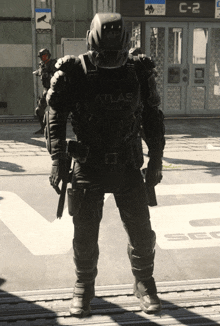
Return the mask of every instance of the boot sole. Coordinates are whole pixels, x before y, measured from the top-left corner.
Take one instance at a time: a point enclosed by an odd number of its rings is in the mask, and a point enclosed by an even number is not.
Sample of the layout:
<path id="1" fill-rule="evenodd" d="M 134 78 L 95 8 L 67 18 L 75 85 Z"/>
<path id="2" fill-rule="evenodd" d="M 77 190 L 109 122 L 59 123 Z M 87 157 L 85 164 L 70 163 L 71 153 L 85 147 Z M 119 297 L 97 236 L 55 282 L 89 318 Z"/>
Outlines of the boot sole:
<path id="1" fill-rule="evenodd" d="M 71 315 L 76 317 L 79 318 L 83 318 L 87 316 L 91 313 L 91 309 L 90 307 L 86 310 L 85 310 L 78 308 L 70 308 L 69 310 Z"/>
<path id="2" fill-rule="evenodd" d="M 154 305 L 149 304 L 149 305 L 148 309 L 142 302 L 140 302 L 140 306 L 141 310 L 147 314 L 155 314 L 159 313 L 162 309 L 161 303 L 160 305 L 158 304 L 157 306 L 156 304 Z"/>
<path id="3" fill-rule="evenodd" d="M 150 304 L 150 302 L 148 307 L 146 307 L 146 305 L 147 303 L 144 304 L 142 301 L 142 296 L 138 290 L 137 289 L 134 293 L 135 296 L 139 299 L 140 299 L 140 306 L 141 310 L 145 312 L 147 314 L 155 314 L 159 313 L 162 309 L 162 305 L 161 302 L 157 304 Z"/>

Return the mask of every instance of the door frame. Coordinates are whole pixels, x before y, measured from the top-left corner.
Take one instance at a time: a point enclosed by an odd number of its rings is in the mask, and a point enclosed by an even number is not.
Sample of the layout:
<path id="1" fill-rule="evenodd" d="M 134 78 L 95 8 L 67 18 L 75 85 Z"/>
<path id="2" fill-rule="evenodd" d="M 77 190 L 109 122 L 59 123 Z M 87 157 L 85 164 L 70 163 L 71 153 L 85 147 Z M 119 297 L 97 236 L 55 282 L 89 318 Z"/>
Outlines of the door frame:
<path id="1" fill-rule="evenodd" d="M 212 29 L 215 25 L 216 26 L 213 22 L 212 24 L 208 23 L 190 22 L 188 32 L 189 48 L 191 52 L 192 53 L 188 53 L 189 75 L 189 84 L 187 90 L 187 113 L 196 114 L 201 114 L 201 110 L 197 110 L 191 111 L 191 110 L 192 88 L 194 86 L 198 86 L 193 81 L 195 68 L 202 68 L 205 66 L 204 84 L 205 88 L 205 93 L 204 110 L 202 110 L 202 113 L 206 113 L 211 112 L 208 110 L 209 98 L 209 74 L 210 66 L 211 44 L 211 39 L 210 35 L 211 33 L 211 27 Z M 206 56 L 206 64 L 193 64 L 192 59 L 193 61 L 193 37 L 194 37 L 193 33 L 195 28 L 207 28 L 208 30 L 208 38 Z"/>
<path id="2" fill-rule="evenodd" d="M 211 28 L 219 28 L 216 23 L 204 22 L 145 22 L 145 51 L 146 55 L 150 57 L 150 49 L 149 45 L 150 39 L 150 29 L 156 27 L 158 28 L 161 27 L 165 29 L 165 37 L 164 58 L 168 58 L 168 36 L 169 28 L 182 28 L 182 63 L 177 65 L 168 64 L 168 60 L 164 60 L 164 71 L 166 71 L 163 78 L 163 85 L 161 85 L 163 90 L 163 97 L 164 113 L 168 115 L 202 115 L 219 114 L 219 111 L 215 110 L 208 110 L 209 100 L 209 73 L 210 67 L 211 45 Z M 208 37 L 206 59 L 206 64 L 198 65 L 197 63 L 196 67 L 205 67 L 205 80 L 203 86 L 205 86 L 205 94 L 204 109 L 192 110 L 191 111 L 192 87 L 197 85 L 193 81 L 193 77 L 195 66 L 192 62 L 193 52 L 193 34 L 194 28 L 208 28 Z M 180 104 L 180 110 L 172 110 L 166 109 L 167 99 L 167 87 L 171 86 L 168 82 L 168 68 L 173 66 L 175 67 L 177 66 L 181 67 L 180 83 L 174 85 L 181 87 Z M 183 70 L 188 71 L 188 78 L 187 82 L 182 81 L 184 76 Z"/>

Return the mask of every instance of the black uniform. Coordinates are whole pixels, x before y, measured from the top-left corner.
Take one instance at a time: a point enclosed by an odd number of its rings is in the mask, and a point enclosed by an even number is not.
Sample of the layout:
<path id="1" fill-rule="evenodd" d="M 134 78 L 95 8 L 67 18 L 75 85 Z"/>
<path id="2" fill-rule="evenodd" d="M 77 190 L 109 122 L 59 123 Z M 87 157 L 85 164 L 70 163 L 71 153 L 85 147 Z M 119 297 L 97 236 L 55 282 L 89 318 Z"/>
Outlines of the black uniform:
<path id="1" fill-rule="evenodd" d="M 37 104 L 37 107 L 35 111 L 37 116 L 38 116 L 42 129 L 43 127 L 43 119 L 46 107 L 47 107 L 46 96 L 47 92 L 50 87 L 50 80 L 56 70 L 55 65 L 57 61 L 56 59 L 51 59 L 46 63 L 45 64 L 42 60 L 39 64 L 39 67 L 36 73 L 34 73 L 38 76 L 40 76 L 42 82 L 43 88 L 43 92 L 41 96 L 39 96 Z"/>
<path id="2" fill-rule="evenodd" d="M 70 112 L 73 129 L 80 149 L 74 153 L 75 159 L 71 195 L 73 199 L 73 214 L 74 232 L 73 247 L 77 278 L 81 282 L 85 283 L 94 282 L 97 272 L 97 262 L 99 253 L 98 244 L 99 225 L 102 218 L 102 211 L 104 200 L 104 193 L 113 193 L 124 226 L 129 238 L 128 251 L 133 273 L 137 281 L 144 281 L 149 282 L 148 293 L 156 293 L 155 284 L 152 277 L 154 262 L 155 233 L 151 227 L 149 212 L 146 200 L 146 188 L 140 170 L 143 163 L 143 158 L 141 138 L 139 134 L 140 126 L 143 126 L 151 159 L 149 170 L 162 170 L 162 158 L 165 141 L 164 134 L 163 114 L 158 108 L 160 101 L 156 88 L 154 76 L 154 63 L 148 58 L 142 55 L 137 57 L 129 56 L 126 65 L 116 69 L 103 69 L 93 66 L 86 54 L 78 57 L 69 56 L 59 59 L 56 65 L 58 70 L 51 80 L 51 87 L 47 94 L 47 101 L 50 106 L 48 126 L 46 131 L 47 147 L 54 162 L 65 162 L 66 152 L 65 144 L 66 136 L 66 122 Z M 81 147 L 89 151 L 81 151 Z"/>

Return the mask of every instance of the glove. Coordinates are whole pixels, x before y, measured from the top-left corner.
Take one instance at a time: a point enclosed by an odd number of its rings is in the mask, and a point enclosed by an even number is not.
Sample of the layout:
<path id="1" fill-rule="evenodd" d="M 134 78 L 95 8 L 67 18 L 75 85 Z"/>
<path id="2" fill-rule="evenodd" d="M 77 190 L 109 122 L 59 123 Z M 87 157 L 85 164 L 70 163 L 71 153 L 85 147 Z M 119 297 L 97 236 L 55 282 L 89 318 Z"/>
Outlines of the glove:
<path id="1" fill-rule="evenodd" d="M 53 161 L 51 172 L 49 179 L 51 185 L 59 195 L 61 192 L 60 188 L 59 187 L 60 180 L 65 181 L 68 179 L 69 179 L 69 171 L 67 171 L 69 166 L 69 161 L 68 163 L 69 158 L 65 159 L 58 159 Z"/>
<path id="2" fill-rule="evenodd" d="M 162 162 L 161 158 L 150 158 L 149 163 L 148 161 L 148 166 L 146 170 L 145 178 L 146 184 L 147 186 L 154 187 L 159 183 L 160 183 L 163 177 L 162 174 Z"/>
<path id="3" fill-rule="evenodd" d="M 145 176 L 146 184 L 148 186 L 154 187 L 159 183 L 160 183 L 163 177 L 162 174 L 162 170 L 157 169 L 151 170 L 147 169 Z"/>

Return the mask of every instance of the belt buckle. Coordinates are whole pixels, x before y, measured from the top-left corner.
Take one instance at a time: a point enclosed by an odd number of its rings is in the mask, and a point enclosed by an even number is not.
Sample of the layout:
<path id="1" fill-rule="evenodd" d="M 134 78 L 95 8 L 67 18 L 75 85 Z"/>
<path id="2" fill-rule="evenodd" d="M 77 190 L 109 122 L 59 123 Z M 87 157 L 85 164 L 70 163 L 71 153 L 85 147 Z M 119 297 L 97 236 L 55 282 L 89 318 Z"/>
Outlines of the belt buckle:
<path id="1" fill-rule="evenodd" d="M 118 153 L 106 153 L 105 156 L 105 164 L 113 164 L 113 165 L 117 164 L 118 158 Z"/>

